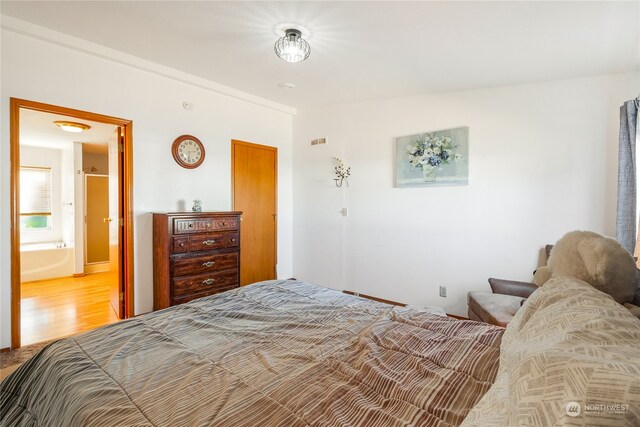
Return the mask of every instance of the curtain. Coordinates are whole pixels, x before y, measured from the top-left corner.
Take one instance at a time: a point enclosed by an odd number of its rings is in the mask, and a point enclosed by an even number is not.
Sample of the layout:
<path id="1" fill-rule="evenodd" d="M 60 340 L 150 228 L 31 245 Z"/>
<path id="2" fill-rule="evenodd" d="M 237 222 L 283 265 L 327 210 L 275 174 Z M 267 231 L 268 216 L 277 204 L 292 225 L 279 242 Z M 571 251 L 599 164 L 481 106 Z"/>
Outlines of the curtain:
<path id="1" fill-rule="evenodd" d="M 620 109 L 619 159 L 618 168 L 618 192 L 616 222 L 616 238 L 626 250 L 634 254 L 637 236 L 636 195 L 636 150 L 638 107 L 638 100 L 631 100 L 624 103 Z"/>

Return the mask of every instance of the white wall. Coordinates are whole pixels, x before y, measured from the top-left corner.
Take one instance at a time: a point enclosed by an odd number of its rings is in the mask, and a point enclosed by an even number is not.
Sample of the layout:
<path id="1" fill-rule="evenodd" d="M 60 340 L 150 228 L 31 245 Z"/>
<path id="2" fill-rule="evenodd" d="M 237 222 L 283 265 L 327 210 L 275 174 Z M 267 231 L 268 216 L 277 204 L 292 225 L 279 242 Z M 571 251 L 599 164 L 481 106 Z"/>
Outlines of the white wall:
<path id="1" fill-rule="evenodd" d="M 0 197 L 0 348 L 10 346 L 10 272 L 9 163 L 9 97 L 18 97 L 133 120 L 134 156 L 135 314 L 152 310 L 152 234 L 151 211 L 176 211 L 179 200 L 185 200 L 189 207 L 193 199 L 202 199 L 204 210 L 227 210 L 231 208 L 230 139 L 238 139 L 278 147 L 279 154 L 278 205 L 278 277 L 290 277 L 292 273 L 292 115 L 279 110 L 207 90 L 204 84 L 189 84 L 121 63 L 2 29 L 1 37 L 1 104 L 6 107 L 1 110 Z M 205 146 L 206 158 L 202 166 L 194 170 L 182 169 L 172 158 L 170 148 L 174 139 L 185 132 L 197 136 Z M 183 101 L 190 101 L 195 106 L 191 112 L 182 108 Z"/>
<path id="2" fill-rule="evenodd" d="M 471 290 L 488 290 L 488 276 L 530 281 L 539 260 L 539 250 L 572 229 L 587 229 L 614 235 L 617 168 L 618 110 L 623 101 L 639 95 L 638 73 L 598 77 L 383 100 L 299 111 L 294 122 L 294 274 L 297 278 L 339 289 L 348 289 L 406 303 L 444 306 L 449 313 L 466 314 L 466 293 Z M 469 186 L 416 188 L 394 188 L 394 137 L 461 126 L 470 126 Z M 348 188 L 339 189 L 334 186 L 332 156 L 338 155 L 353 169 Z M 310 146 L 310 140 L 327 136 L 327 146 Z M 448 286 L 447 299 L 438 297 L 438 285 Z M 348 218 L 338 214 L 341 207 L 349 208 Z"/>
<path id="3" fill-rule="evenodd" d="M 61 150 L 61 167 L 62 171 L 61 182 L 62 220 L 63 226 L 63 234 L 61 240 L 69 246 L 74 246 L 75 232 L 74 183 L 75 176 L 73 143 L 69 143 L 67 147 Z"/>
<path id="4" fill-rule="evenodd" d="M 79 249 L 74 250 L 74 274 L 84 274 L 84 248 L 85 244 L 84 239 L 84 176 L 81 171 L 84 167 L 83 158 L 83 144 L 80 142 L 73 142 L 73 165 L 74 169 L 73 184 L 74 203 L 73 210 L 74 225 L 73 229 L 74 247 Z"/>

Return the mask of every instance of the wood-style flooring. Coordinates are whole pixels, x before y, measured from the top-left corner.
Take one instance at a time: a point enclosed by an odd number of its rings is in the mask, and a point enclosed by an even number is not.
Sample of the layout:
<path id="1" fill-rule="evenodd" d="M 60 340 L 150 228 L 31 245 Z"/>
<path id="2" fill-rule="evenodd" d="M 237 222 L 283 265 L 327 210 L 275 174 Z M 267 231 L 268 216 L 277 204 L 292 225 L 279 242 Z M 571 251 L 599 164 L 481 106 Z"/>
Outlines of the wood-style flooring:
<path id="1" fill-rule="evenodd" d="M 114 277 L 109 273 L 96 273 L 77 278 L 71 277 L 40 281 L 21 283 L 21 345 L 27 345 L 66 336 L 100 327 L 115 322 L 119 320 L 110 303 L 110 284 Z"/>

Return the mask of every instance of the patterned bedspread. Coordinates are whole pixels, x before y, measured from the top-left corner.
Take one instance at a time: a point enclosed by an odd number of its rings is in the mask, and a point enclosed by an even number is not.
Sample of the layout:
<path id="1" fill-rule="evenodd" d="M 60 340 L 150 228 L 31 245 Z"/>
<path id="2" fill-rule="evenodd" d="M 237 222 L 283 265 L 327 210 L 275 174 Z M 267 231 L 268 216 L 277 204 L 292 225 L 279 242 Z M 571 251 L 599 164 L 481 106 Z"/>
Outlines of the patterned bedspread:
<path id="1" fill-rule="evenodd" d="M 234 426 L 446 426 L 459 424 L 492 384 L 496 375 L 503 329 L 480 323 L 458 320 L 366 300 L 297 281 L 273 281 L 259 283 L 111 325 L 50 344 L 0 384 L 0 426 Z"/>
<path id="2" fill-rule="evenodd" d="M 577 279 L 566 277 L 557 277 L 550 280 L 532 294 L 507 327 L 501 345 L 500 366 L 495 383 L 464 421 L 465 427 L 560 426 L 640 427 L 640 321 L 610 296 Z"/>

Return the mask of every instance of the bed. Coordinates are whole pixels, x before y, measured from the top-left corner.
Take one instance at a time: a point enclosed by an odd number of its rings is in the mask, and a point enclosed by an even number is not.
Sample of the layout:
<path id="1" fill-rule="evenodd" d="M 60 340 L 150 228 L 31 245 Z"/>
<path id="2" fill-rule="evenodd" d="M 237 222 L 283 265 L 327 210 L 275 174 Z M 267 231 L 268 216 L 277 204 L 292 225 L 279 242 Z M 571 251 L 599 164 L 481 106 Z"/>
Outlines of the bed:
<path id="1" fill-rule="evenodd" d="M 0 384 L 1 425 L 31 426 L 293 426 L 458 426 L 493 384 L 499 365 L 500 344 L 504 329 L 479 322 L 464 321 L 371 301 L 298 281 L 263 282 L 138 317 L 52 343 L 18 369 Z"/>

